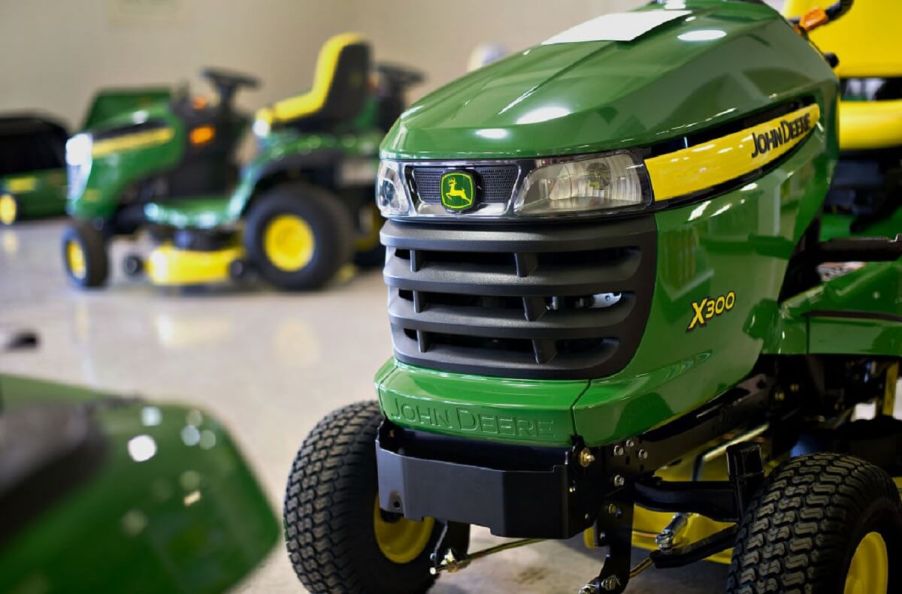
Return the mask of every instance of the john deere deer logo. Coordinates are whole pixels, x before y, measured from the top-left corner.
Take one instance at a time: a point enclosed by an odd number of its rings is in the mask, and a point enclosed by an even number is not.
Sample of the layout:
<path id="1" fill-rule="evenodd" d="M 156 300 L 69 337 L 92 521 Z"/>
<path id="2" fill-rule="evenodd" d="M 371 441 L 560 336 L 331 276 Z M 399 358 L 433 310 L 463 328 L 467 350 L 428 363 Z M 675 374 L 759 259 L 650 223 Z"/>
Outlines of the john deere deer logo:
<path id="1" fill-rule="evenodd" d="M 472 174 L 464 172 L 457 171 L 445 173 L 441 179 L 441 203 L 448 211 L 459 212 L 466 211 L 474 206 L 475 190 L 475 186 Z"/>

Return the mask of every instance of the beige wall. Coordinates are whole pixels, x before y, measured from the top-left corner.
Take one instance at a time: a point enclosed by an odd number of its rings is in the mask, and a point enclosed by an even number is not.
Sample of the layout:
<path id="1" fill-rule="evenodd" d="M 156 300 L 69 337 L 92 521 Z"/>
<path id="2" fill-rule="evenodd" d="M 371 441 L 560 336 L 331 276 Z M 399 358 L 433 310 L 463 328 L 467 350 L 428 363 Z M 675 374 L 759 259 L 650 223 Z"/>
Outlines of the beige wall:
<path id="1" fill-rule="evenodd" d="M 98 87 L 190 81 L 195 90 L 206 92 L 207 88 L 196 76 L 203 65 L 217 65 L 256 74 L 264 82 L 260 90 L 242 93 L 240 103 L 252 109 L 299 92 L 309 86 L 319 45 L 331 34 L 351 29 L 367 34 L 373 42 L 376 59 L 410 64 L 427 72 L 428 82 L 413 93 L 417 96 L 464 73 L 471 50 L 481 42 L 498 42 L 515 52 L 593 16 L 644 4 L 645 0 L 321 0 L 0 0 L 0 71 L 4 80 L 0 93 L 0 112 L 16 109 L 41 109 L 62 116 L 71 126 L 80 124 L 92 94 Z M 122 22 L 118 9 L 147 6 L 164 7 L 162 18 L 140 18 Z"/>
<path id="2" fill-rule="evenodd" d="M 626 9 L 645 4 L 647 0 L 420 0 L 362 0 L 363 10 L 356 14 L 355 26 L 374 40 L 378 59 L 407 63 L 418 67 L 427 73 L 428 81 L 413 94 L 418 96 L 465 73 L 470 52 L 478 43 L 498 42 L 511 51 L 524 49 L 578 23 L 607 12 Z"/>
<path id="3" fill-rule="evenodd" d="M 0 111 L 40 108 L 63 117 L 70 125 L 80 124 L 92 95 L 98 87 L 190 81 L 193 89 L 207 91 L 208 87 L 196 75 L 203 65 L 216 65 L 256 74 L 264 83 L 258 91 L 244 91 L 240 103 L 252 108 L 298 92 L 309 86 L 317 51 L 322 42 L 351 19 L 351 0 L 0 0 L 0 70 L 3 82 L 0 91 Z M 175 17 L 161 21 L 113 22 L 111 7 L 117 3 L 168 2 L 177 8 Z"/>

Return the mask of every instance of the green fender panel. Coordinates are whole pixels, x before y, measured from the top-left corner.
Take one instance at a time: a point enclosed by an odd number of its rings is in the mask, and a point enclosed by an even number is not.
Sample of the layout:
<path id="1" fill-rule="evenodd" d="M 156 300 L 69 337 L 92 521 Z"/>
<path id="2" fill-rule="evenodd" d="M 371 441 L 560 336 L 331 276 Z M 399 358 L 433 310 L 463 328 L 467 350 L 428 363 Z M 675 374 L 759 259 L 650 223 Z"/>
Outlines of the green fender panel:
<path id="1" fill-rule="evenodd" d="M 0 591 L 11 594 L 99 593 L 106 592 L 162 592 L 190 594 L 213 594 L 226 591 L 248 574 L 270 551 L 279 538 L 279 525 L 263 492 L 227 431 L 213 418 L 198 409 L 173 405 L 156 405 L 133 399 L 117 399 L 91 390 L 0 375 L 0 399 L 4 416 L 35 406 L 92 406 L 92 417 L 103 443 L 99 466 L 11 534 L 0 534 Z"/>
<path id="2" fill-rule="evenodd" d="M 833 279 L 788 300 L 780 308 L 763 314 L 772 318 L 771 331 L 766 337 L 764 351 L 773 354 L 848 354 L 902 356 L 902 259 L 894 262 L 870 263 L 857 270 Z"/>
<path id="3" fill-rule="evenodd" d="M 222 222 L 230 222 L 241 218 L 255 193 L 259 182 L 268 176 L 286 169 L 314 169 L 324 166 L 333 166 L 343 159 L 349 157 L 377 159 L 379 142 L 382 138 L 382 132 L 374 130 L 335 135 L 325 134 L 302 134 L 291 129 L 272 133 L 262 142 L 259 153 L 242 170 L 240 182 L 230 198 L 226 216 Z"/>

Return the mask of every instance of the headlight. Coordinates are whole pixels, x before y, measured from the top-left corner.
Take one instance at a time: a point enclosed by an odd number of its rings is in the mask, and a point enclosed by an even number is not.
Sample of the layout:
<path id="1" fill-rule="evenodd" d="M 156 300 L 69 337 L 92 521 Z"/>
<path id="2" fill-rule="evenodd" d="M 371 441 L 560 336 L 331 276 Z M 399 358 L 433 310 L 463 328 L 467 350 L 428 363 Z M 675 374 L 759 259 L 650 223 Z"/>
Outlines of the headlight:
<path id="1" fill-rule="evenodd" d="M 66 141 L 66 160 L 68 165 L 84 165 L 91 161 L 92 144 L 93 144 L 91 135 L 82 133 L 73 136 Z"/>
<path id="2" fill-rule="evenodd" d="M 383 217 L 387 218 L 392 216 L 407 215 L 409 210 L 409 204 L 400 170 L 400 166 L 397 162 L 383 160 L 380 164 L 376 185 L 376 203 Z"/>
<path id="3" fill-rule="evenodd" d="M 628 153 L 615 153 L 605 156 L 564 161 L 544 165 L 540 162 L 538 167 L 528 174 L 515 199 L 513 208 L 515 215 L 528 216 L 586 212 L 639 206 L 648 202 L 649 198 L 643 190 L 641 169 L 645 166 Z"/>
<path id="4" fill-rule="evenodd" d="M 66 194 L 71 201 L 80 198 L 87 184 L 92 164 L 92 138 L 90 134 L 81 133 L 70 138 L 66 144 L 67 178 L 68 189 Z"/>
<path id="5" fill-rule="evenodd" d="M 256 119 L 252 125 L 252 132 L 257 138 L 262 139 L 268 136 L 270 132 L 271 128 L 270 123 L 263 119 Z"/>

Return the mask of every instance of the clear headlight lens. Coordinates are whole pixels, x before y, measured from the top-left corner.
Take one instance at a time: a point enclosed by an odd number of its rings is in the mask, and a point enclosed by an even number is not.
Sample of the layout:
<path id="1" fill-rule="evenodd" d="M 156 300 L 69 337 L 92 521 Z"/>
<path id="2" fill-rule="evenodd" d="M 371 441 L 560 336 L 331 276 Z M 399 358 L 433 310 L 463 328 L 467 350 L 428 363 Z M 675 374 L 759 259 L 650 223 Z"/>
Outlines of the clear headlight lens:
<path id="1" fill-rule="evenodd" d="M 638 206 L 648 202 L 649 197 L 644 194 L 641 174 L 642 162 L 636 160 L 630 153 L 616 153 L 600 157 L 560 162 L 538 167 L 527 176 L 514 202 L 514 214 L 528 216 L 573 213 Z"/>
<path id="2" fill-rule="evenodd" d="M 91 135 L 82 133 L 73 136 L 66 141 L 66 160 L 68 165 L 81 165 L 91 161 L 92 144 L 93 144 Z"/>
<path id="3" fill-rule="evenodd" d="M 270 134 L 271 126 L 269 122 L 263 119 L 255 119 L 252 125 L 252 131 L 255 136 L 260 139 L 266 138 Z"/>
<path id="4" fill-rule="evenodd" d="M 66 145 L 67 179 L 67 195 L 69 199 L 78 199 L 82 194 L 87 184 L 92 164 L 92 150 L 93 140 L 90 134 L 81 133 L 75 135 L 67 140 Z"/>
<path id="5" fill-rule="evenodd" d="M 376 203 L 383 217 L 406 215 L 409 210 L 409 204 L 400 171 L 400 166 L 397 162 L 384 160 L 380 164 L 376 184 Z"/>

